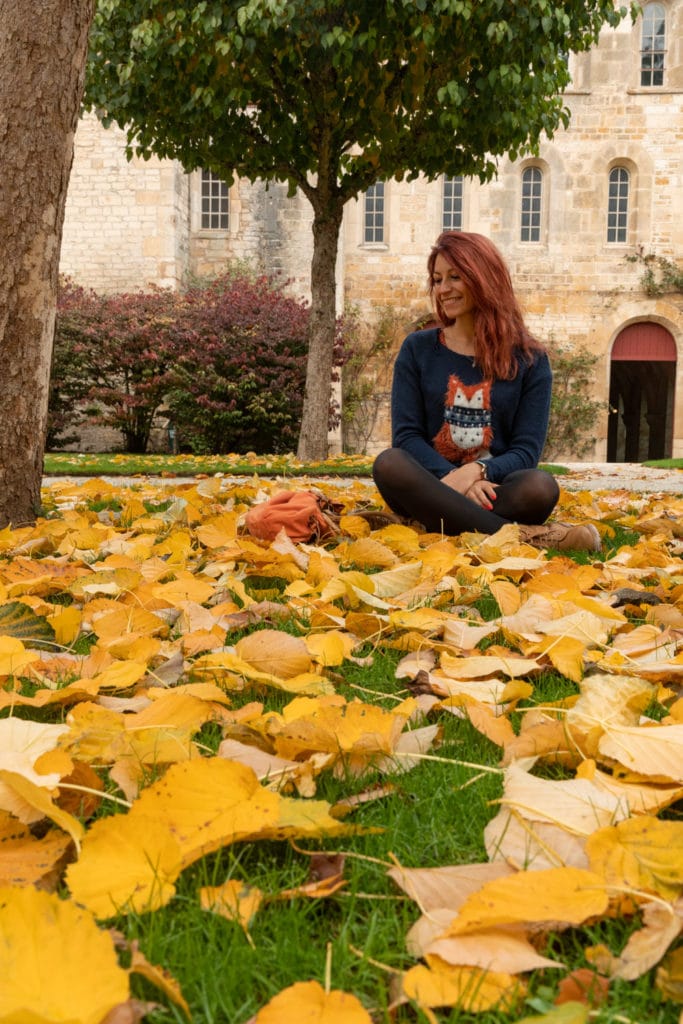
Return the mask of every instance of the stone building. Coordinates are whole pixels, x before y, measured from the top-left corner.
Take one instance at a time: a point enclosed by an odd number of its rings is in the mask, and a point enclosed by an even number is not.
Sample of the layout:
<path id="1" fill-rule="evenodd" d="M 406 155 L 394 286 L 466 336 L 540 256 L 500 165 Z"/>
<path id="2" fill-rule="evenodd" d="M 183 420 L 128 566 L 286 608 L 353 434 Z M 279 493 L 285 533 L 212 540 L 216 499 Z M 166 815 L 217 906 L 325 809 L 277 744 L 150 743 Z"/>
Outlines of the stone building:
<path id="1" fill-rule="evenodd" d="M 683 370 L 677 355 L 683 344 L 683 295 L 680 288 L 665 287 L 648 294 L 643 283 L 646 268 L 676 267 L 683 253 L 683 0 L 646 3 L 639 19 L 605 31 L 593 51 L 569 57 L 572 83 L 565 96 L 572 117 L 568 128 L 540 145 L 538 156 L 513 162 L 501 158 L 497 178 L 486 184 L 463 178 L 380 182 L 346 208 L 339 255 L 338 301 L 352 303 L 369 324 L 393 308 L 399 334 L 427 310 L 425 258 L 442 227 L 487 233 L 505 254 L 530 327 L 539 338 L 568 346 L 584 346 L 597 357 L 593 396 L 604 403 L 590 459 L 621 462 L 683 454 Z M 191 275 L 219 272 L 226 260 L 247 260 L 284 277 L 295 295 L 307 297 L 311 250 L 311 212 L 303 195 L 287 198 L 285 186 L 238 181 L 230 187 L 205 171 L 187 174 L 173 161 L 125 159 L 123 134 L 86 117 L 79 127 L 66 215 L 61 270 L 98 290 L 130 290 L 152 282 L 177 288 Z M 372 389 L 370 452 L 387 445 L 390 358 L 386 358 Z"/>

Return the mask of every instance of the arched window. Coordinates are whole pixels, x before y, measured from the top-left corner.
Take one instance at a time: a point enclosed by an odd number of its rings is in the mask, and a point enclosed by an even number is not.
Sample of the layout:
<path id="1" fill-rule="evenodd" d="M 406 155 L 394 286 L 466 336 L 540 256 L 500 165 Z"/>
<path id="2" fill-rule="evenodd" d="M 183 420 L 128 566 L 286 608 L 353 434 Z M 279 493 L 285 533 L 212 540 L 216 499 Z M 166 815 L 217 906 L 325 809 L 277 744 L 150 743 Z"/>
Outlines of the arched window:
<path id="1" fill-rule="evenodd" d="M 443 231 L 452 230 L 462 230 L 463 216 L 463 176 L 446 176 L 443 182 L 442 209 L 442 227 Z"/>
<path id="2" fill-rule="evenodd" d="M 539 167 L 526 167 L 522 174 L 521 232 L 520 237 L 521 242 L 539 242 L 541 238 L 542 204 L 543 186 L 543 175 Z"/>
<path id="3" fill-rule="evenodd" d="M 608 208 L 607 217 L 607 243 L 624 243 L 628 241 L 628 214 L 630 179 L 629 171 L 624 167 L 619 166 L 612 168 L 609 174 Z"/>
<path id="4" fill-rule="evenodd" d="M 378 182 L 368 188 L 365 193 L 364 214 L 364 231 L 363 238 L 365 243 L 382 243 L 384 239 L 385 207 L 385 188 L 383 182 Z"/>
<path id="5" fill-rule="evenodd" d="M 643 15 L 641 46 L 641 86 L 663 86 L 665 43 L 665 10 L 663 5 L 659 3 L 651 3 L 644 6 Z"/>
<path id="6" fill-rule="evenodd" d="M 202 170 L 201 175 L 201 230 L 222 230 L 227 231 L 229 227 L 229 188 L 226 182 L 215 175 L 209 170 Z"/>

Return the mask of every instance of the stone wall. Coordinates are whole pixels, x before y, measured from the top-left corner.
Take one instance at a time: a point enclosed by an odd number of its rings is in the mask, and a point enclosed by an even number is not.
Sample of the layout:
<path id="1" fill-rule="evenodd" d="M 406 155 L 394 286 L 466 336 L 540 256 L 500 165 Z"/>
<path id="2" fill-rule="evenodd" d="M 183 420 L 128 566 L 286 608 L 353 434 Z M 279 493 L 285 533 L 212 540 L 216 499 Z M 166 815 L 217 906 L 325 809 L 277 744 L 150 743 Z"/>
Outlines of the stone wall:
<path id="1" fill-rule="evenodd" d="M 117 292 L 147 287 L 151 284 L 169 287 L 178 287 L 186 277 L 189 263 L 189 196 L 188 177 L 176 163 L 151 158 L 148 162 L 139 158 L 125 159 L 125 133 L 114 127 L 105 131 L 93 115 L 86 115 L 80 122 L 76 136 L 74 162 L 67 199 L 60 267 L 61 272 L 98 291 Z"/>
<path id="2" fill-rule="evenodd" d="M 500 160 L 498 178 L 487 184 L 466 180 L 464 190 L 463 229 L 488 234 L 504 253 L 530 327 L 539 338 L 587 346 L 597 357 L 594 396 L 605 401 L 609 387 L 611 348 L 620 330 L 636 320 L 651 320 L 668 328 L 680 352 L 683 341 L 683 295 L 648 298 L 641 287 L 642 265 L 626 261 L 638 248 L 677 261 L 683 254 L 683 179 L 680 160 L 683 131 L 683 3 L 669 4 L 667 88 L 639 87 L 640 27 L 627 22 L 602 34 L 599 51 L 572 57 L 573 88 L 565 95 L 572 116 L 569 127 L 541 145 L 537 157 L 516 161 Z M 348 205 L 345 229 L 345 289 L 347 297 L 362 307 L 369 318 L 377 306 L 390 303 L 407 308 L 406 322 L 425 306 L 425 258 L 440 229 L 441 183 L 418 179 L 413 182 L 386 182 L 387 231 L 385 245 L 362 244 L 363 200 Z M 615 165 L 626 166 L 632 178 L 627 243 L 606 243 L 608 173 Z M 519 241 L 521 173 L 530 164 L 543 170 L 544 190 L 541 241 L 532 243 Z M 678 359 L 673 454 L 683 457 L 683 370 Z M 587 459 L 606 458 L 607 408 L 597 427 L 594 449 Z M 384 430 L 376 432 L 372 451 L 385 446 L 389 436 L 386 420 Z"/>

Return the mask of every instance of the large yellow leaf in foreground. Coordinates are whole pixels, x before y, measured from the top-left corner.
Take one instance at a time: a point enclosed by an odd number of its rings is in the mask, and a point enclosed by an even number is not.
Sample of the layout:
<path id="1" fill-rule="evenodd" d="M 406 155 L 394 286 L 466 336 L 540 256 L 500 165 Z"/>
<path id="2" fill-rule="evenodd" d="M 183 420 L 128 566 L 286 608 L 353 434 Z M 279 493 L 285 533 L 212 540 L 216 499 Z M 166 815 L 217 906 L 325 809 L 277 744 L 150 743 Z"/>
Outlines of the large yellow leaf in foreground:
<path id="1" fill-rule="evenodd" d="M 521 923 L 551 923 L 580 924 L 590 917 L 604 914 L 609 904 L 604 880 L 598 875 L 589 871 L 569 867 L 519 873 L 487 883 L 480 891 L 468 898 L 454 921 L 444 934 L 455 935 L 506 924 Z"/>
<path id="2" fill-rule="evenodd" d="M 117 815 L 97 821 L 87 832 L 79 860 L 67 868 L 66 880 L 73 898 L 100 919 L 112 917 L 120 911 L 151 911 L 165 905 L 175 893 L 175 882 L 182 869 L 181 853 L 178 843 L 160 821 L 131 812 L 126 815 Z"/>
<path id="3" fill-rule="evenodd" d="M 129 998 L 128 973 L 119 966 L 110 934 L 99 929 L 90 914 L 69 901 L 29 887 L 0 889 L 0 953 L 2 960 L 2 984 L 0 988 L 0 1020 L 18 1024 L 25 1022 L 37 1024 L 99 1024 L 112 1009 Z"/>
<path id="4" fill-rule="evenodd" d="M 372 1024 L 372 1019 L 355 995 L 336 990 L 326 992 L 317 981 L 295 983 L 275 996 L 256 1015 L 254 1024 L 291 1024 L 295 1021 L 299 1024 Z"/>
<path id="5" fill-rule="evenodd" d="M 608 884 L 652 891 L 666 898 L 675 898 L 683 889 L 683 822 L 660 820 L 651 816 L 641 815 L 621 822 L 613 827 L 602 828 L 589 837 L 586 846 L 592 869 L 605 875 Z"/>
<path id="6" fill-rule="evenodd" d="M 171 766 L 162 779 L 145 790 L 127 814 L 99 820 L 86 833 L 79 861 L 68 868 L 67 882 L 74 898 L 100 917 L 109 917 L 118 909 L 148 911 L 164 905 L 174 896 L 174 883 L 182 869 L 205 855 L 239 840 L 336 833 L 352 830 L 329 816 L 330 805 L 322 801 L 288 800 L 262 787 L 251 768 L 220 758 L 204 758 Z"/>
<path id="7" fill-rule="evenodd" d="M 159 827 L 166 828 L 179 844 L 184 867 L 204 854 L 236 841 L 257 836 L 263 829 L 278 823 L 280 797 L 260 785 L 254 772 L 249 768 L 221 758 L 204 758 L 171 766 L 164 777 L 144 791 L 130 813 L 158 822 Z"/>

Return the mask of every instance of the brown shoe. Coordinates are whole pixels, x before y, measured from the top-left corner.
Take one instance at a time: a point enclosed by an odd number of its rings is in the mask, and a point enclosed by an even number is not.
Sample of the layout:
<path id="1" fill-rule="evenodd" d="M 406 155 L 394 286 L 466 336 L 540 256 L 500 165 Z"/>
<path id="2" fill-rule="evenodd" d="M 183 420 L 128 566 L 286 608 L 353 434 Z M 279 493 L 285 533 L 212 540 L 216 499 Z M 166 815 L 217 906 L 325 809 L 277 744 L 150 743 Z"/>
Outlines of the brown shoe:
<path id="1" fill-rule="evenodd" d="M 602 546 L 600 535 L 596 527 L 592 524 L 573 525 L 555 522 L 544 525 L 536 526 L 519 525 L 519 535 L 521 540 L 535 547 L 542 548 L 554 548 L 560 550 L 571 550 L 600 551 Z"/>

